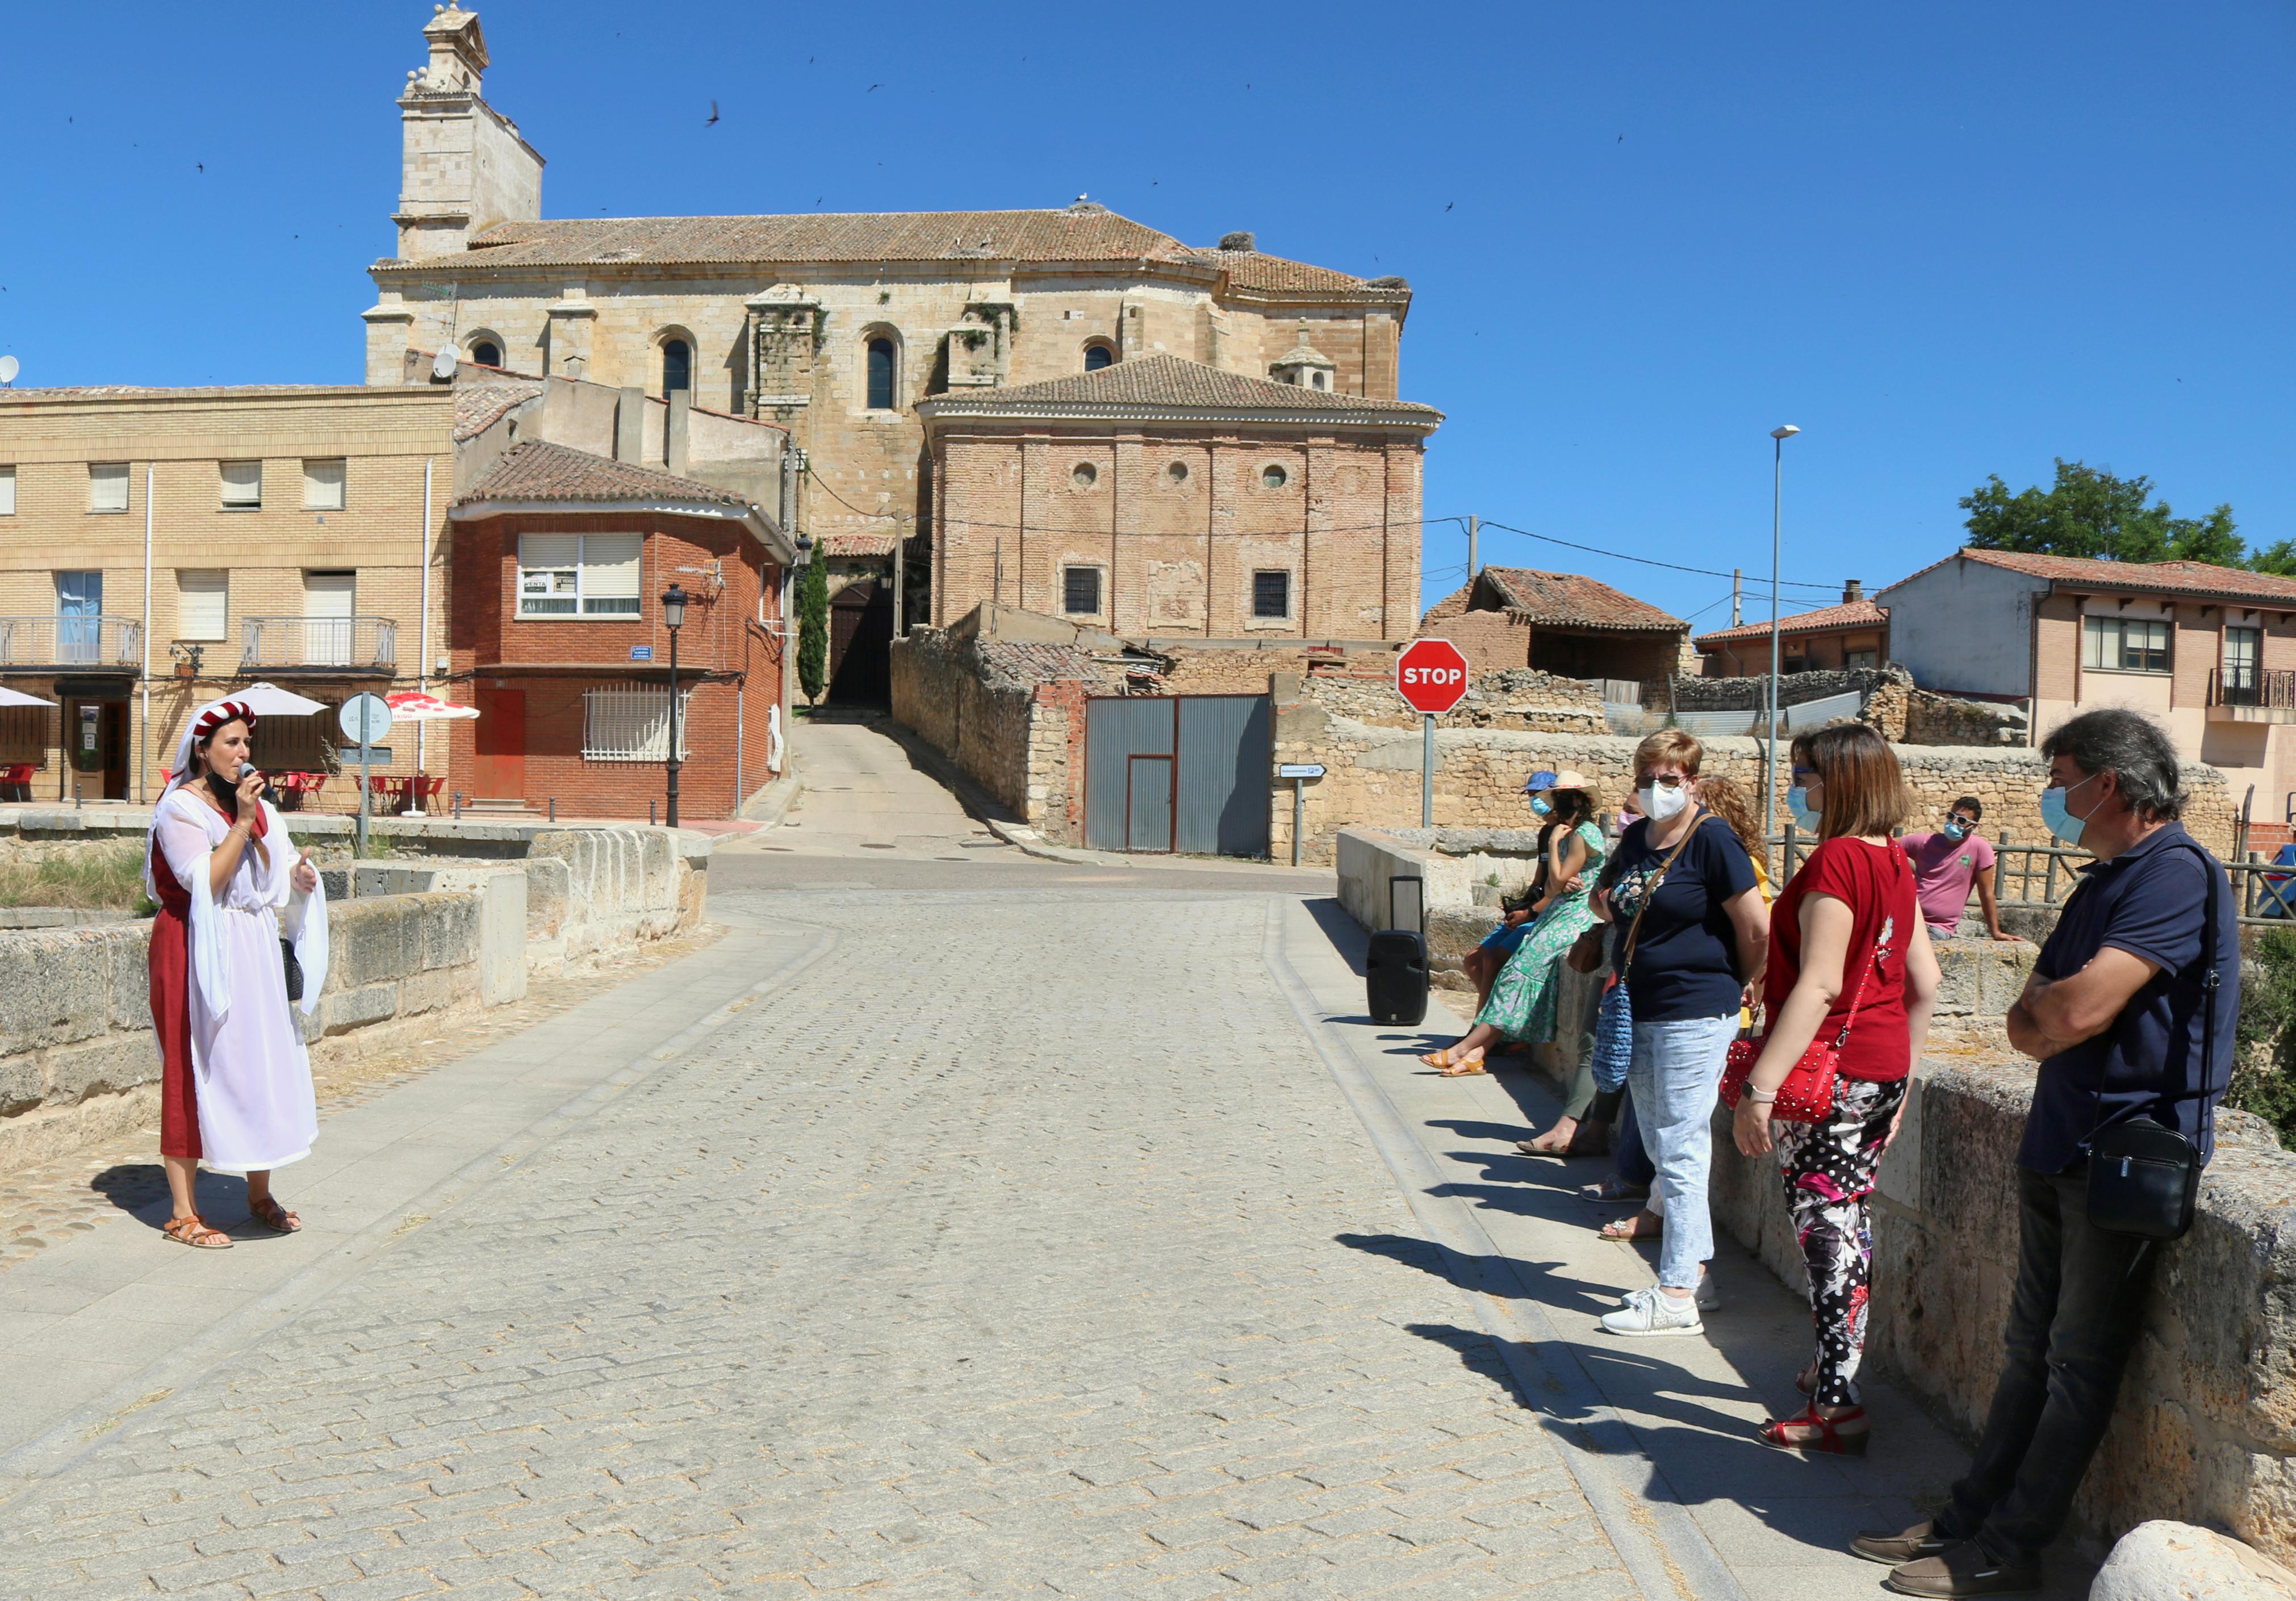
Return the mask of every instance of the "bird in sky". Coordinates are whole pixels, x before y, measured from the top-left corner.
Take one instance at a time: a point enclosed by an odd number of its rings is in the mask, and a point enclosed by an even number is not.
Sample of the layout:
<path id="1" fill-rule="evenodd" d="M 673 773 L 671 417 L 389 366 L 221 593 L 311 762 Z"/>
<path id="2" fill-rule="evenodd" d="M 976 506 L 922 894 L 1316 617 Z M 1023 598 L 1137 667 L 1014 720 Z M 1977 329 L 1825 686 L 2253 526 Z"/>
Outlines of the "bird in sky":
<path id="1" fill-rule="evenodd" d="M 873 83 L 864 94 L 873 92 L 882 85 L 876 83 Z"/>
<path id="2" fill-rule="evenodd" d="M 204 173 L 204 166 L 203 162 L 194 163 L 199 172 Z"/>
<path id="3" fill-rule="evenodd" d="M 1445 209 L 1447 213 L 1452 210 L 1456 205 L 1456 201 L 1447 203 Z"/>
<path id="4" fill-rule="evenodd" d="M 710 113 L 705 123 L 705 127 L 715 126 L 720 119 L 718 102 L 712 99 L 710 103 Z"/>

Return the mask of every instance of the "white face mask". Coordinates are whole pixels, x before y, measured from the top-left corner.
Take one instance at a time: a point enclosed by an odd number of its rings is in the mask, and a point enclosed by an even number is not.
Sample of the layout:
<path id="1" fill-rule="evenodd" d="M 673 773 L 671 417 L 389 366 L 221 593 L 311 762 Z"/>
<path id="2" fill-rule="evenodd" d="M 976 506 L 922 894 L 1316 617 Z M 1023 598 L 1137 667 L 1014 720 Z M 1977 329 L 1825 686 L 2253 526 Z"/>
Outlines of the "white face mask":
<path id="1" fill-rule="evenodd" d="M 1663 822 L 1680 813 L 1689 800 L 1689 789 L 1686 782 L 1670 788 L 1654 784 L 1644 785 L 1636 791 L 1638 805 L 1644 815 L 1655 821 Z"/>

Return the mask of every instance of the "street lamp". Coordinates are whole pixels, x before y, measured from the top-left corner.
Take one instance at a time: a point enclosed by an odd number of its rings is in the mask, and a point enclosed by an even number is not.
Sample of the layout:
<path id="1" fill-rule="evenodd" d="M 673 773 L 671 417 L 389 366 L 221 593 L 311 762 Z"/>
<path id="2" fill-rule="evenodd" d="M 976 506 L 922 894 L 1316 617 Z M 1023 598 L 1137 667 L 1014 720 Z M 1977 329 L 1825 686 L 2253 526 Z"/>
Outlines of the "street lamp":
<path id="1" fill-rule="evenodd" d="M 660 597 L 662 620 L 669 634 L 669 719 L 667 759 L 667 825 L 675 829 L 678 825 L 679 772 L 680 768 L 681 722 L 677 685 L 678 665 L 678 634 L 683 623 L 688 597 L 675 579 Z"/>
<path id="2" fill-rule="evenodd" d="M 1779 608 L 1783 445 L 1785 439 L 1801 431 L 1796 425 L 1784 424 L 1770 431 L 1774 441 L 1774 505 L 1772 599 L 1767 732 L 1764 764 L 1765 803 L 1765 835 L 1775 813 L 1775 785 L 1776 745 L 1779 731 L 1780 612 Z M 1789 866 L 1782 858 L 1779 865 L 1782 875 Z"/>

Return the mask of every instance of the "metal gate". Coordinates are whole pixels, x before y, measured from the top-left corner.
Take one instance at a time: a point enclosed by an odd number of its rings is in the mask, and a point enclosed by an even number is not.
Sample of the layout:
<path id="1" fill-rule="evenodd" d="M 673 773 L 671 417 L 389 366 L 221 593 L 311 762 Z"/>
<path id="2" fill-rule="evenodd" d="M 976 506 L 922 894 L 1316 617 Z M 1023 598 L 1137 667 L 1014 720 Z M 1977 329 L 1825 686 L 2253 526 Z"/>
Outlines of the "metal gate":
<path id="1" fill-rule="evenodd" d="M 1091 697 L 1086 703 L 1085 810 L 1086 844 L 1094 850 L 1264 857 L 1269 850 L 1271 789 L 1270 702 L 1266 695 L 1196 695 L 1170 697 Z"/>

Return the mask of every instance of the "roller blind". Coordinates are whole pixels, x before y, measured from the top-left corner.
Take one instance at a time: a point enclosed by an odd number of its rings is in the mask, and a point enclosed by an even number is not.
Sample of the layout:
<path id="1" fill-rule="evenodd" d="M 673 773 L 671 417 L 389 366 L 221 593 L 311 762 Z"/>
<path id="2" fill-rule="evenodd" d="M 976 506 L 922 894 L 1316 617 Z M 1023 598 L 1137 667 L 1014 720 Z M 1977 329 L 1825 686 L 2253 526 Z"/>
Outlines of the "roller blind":
<path id="1" fill-rule="evenodd" d="M 344 509 L 345 505 L 346 462 L 340 459 L 327 460 L 307 460 L 303 464 L 305 508 L 322 511 Z"/>
<path id="2" fill-rule="evenodd" d="M 640 610 L 641 537 L 636 534 L 584 535 L 582 555 L 582 609 L 586 613 L 634 615 Z"/>
<path id="3" fill-rule="evenodd" d="M 219 640 L 226 637 L 227 611 L 227 573 L 226 570 L 178 570 L 176 576 L 178 593 L 176 638 L 193 641 Z"/>
<path id="4" fill-rule="evenodd" d="M 89 465 L 89 508 L 92 513 L 124 513 L 129 508 L 129 468 L 127 463 L 95 463 Z"/>
<path id="5" fill-rule="evenodd" d="M 13 515 L 16 510 L 16 470 L 13 465 L 0 466 L 0 515 Z"/>
<path id="6" fill-rule="evenodd" d="M 249 508 L 260 506 L 262 468 L 259 461 L 219 463 L 222 505 L 226 507 Z"/>

